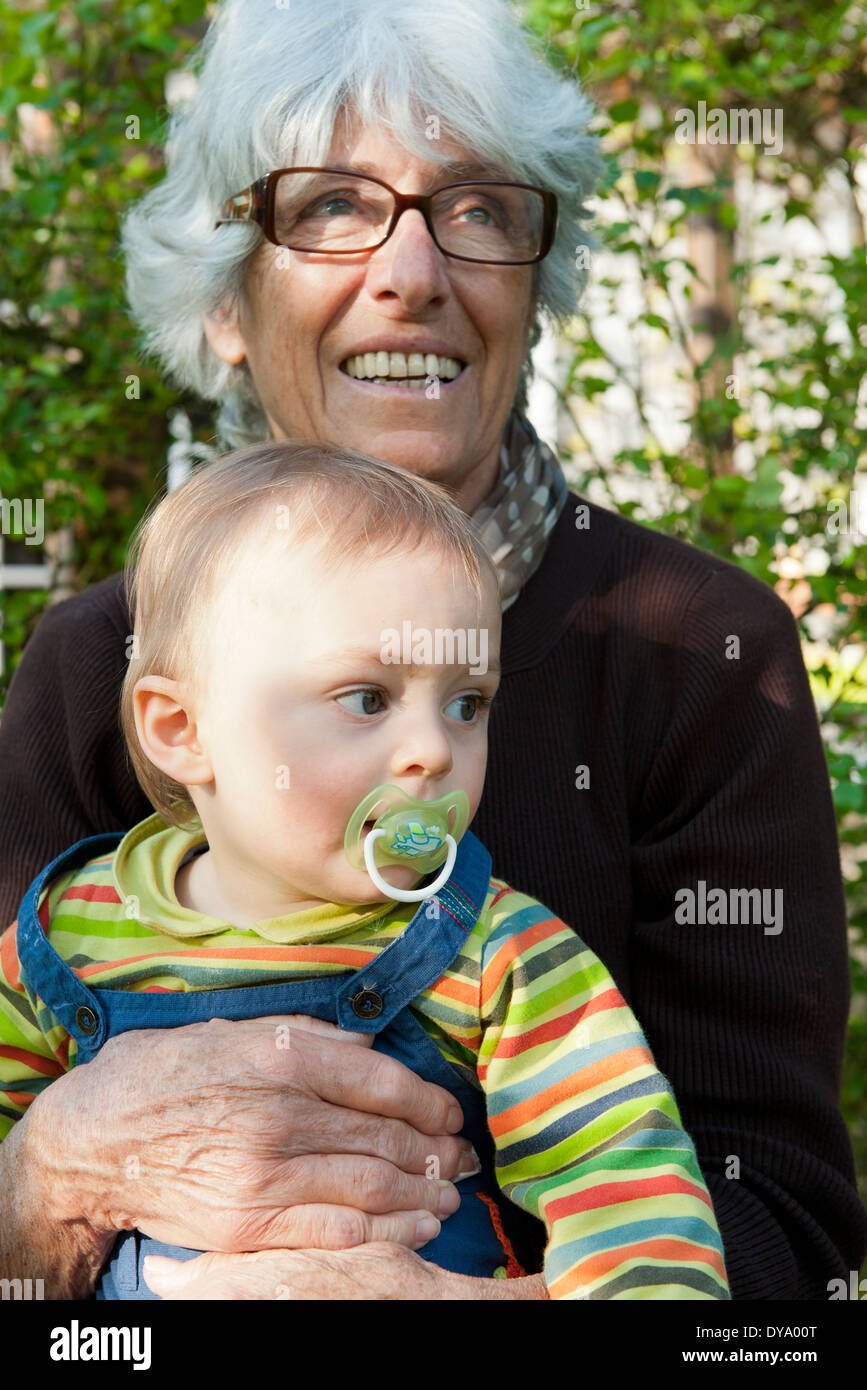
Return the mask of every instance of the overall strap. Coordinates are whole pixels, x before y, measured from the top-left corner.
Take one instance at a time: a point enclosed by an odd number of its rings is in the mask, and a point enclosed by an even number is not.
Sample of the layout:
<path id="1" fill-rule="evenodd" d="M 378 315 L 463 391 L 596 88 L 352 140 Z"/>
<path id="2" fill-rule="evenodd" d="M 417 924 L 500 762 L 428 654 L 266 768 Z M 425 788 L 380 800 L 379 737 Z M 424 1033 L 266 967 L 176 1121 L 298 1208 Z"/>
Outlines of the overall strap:
<path id="1" fill-rule="evenodd" d="M 124 837 L 125 832 L 111 832 L 85 838 L 55 858 L 32 882 L 23 899 L 18 919 L 17 937 L 18 953 L 23 973 L 42 1001 L 79 1045 L 94 1041 L 102 1026 L 94 995 L 81 981 L 72 969 L 58 954 L 47 938 L 38 915 L 38 903 L 43 890 L 56 878 L 72 871 L 116 848 Z"/>

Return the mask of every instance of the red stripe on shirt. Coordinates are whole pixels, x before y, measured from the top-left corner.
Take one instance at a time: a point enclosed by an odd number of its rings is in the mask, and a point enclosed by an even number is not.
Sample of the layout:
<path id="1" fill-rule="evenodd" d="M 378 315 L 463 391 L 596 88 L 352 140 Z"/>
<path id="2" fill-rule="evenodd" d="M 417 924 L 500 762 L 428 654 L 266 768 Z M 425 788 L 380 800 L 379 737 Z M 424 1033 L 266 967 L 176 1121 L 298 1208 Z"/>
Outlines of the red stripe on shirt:
<path id="1" fill-rule="evenodd" d="M 101 902 L 118 904 L 123 901 L 114 886 L 92 883 L 72 884 L 61 896 L 58 903 L 58 911 L 60 903 L 69 900 Z"/>
<path id="2" fill-rule="evenodd" d="M 607 1206 L 616 1206 L 626 1202 L 676 1193 L 681 1193 L 700 1198 L 712 1210 L 711 1201 L 698 1185 L 672 1174 L 655 1177 L 638 1178 L 632 1177 L 622 1182 L 612 1182 L 566 1195 L 547 1204 L 545 1208 L 547 1218 L 552 1221 Z"/>

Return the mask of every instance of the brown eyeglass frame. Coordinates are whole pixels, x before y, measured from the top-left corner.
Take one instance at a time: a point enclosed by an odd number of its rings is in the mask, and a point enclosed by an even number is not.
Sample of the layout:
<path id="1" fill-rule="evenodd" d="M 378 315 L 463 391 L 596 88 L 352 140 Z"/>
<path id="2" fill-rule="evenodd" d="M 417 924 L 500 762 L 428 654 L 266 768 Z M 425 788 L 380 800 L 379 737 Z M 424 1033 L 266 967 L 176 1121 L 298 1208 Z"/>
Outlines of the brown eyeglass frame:
<path id="1" fill-rule="evenodd" d="M 274 190 L 280 177 L 289 173 L 335 173 L 366 180 L 385 188 L 395 200 L 395 210 L 385 236 L 376 245 L 358 250 L 311 251 L 304 248 L 285 247 L 313 255 L 360 255 L 377 249 L 388 240 L 404 210 L 416 209 L 421 212 L 432 240 L 440 251 L 451 258 L 478 264 L 522 265 L 535 264 L 544 259 L 550 251 L 556 234 L 558 211 L 556 195 L 551 191 L 531 185 L 503 179 L 487 179 L 461 180 L 443 185 L 426 195 L 403 195 L 379 178 L 351 170 L 316 166 L 296 166 L 272 171 L 256 180 L 252 185 L 227 199 L 221 207 L 214 227 L 236 221 L 254 221 L 260 225 L 266 238 L 276 246 L 285 246 L 276 237 L 274 227 Z M 543 201 L 543 214 L 540 251 L 532 258 L 519 261 L 493 261 L 461 255 L 445 250 L 438 241 L 431 221 L 431 201 L 438 194 L 450 188 L 477 186 L 487 184 L 506 185 L 540 194 Z"/>

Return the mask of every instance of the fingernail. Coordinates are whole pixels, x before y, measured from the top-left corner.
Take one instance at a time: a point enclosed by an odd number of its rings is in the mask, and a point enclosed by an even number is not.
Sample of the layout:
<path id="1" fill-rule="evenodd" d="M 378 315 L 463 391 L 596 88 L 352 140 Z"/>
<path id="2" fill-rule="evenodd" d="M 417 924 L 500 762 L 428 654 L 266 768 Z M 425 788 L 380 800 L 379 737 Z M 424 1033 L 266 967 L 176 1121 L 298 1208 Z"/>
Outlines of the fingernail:
<path id="1" fill-rule="evenodd" d="M 452 1184 L 445 1180 L 438 1180 L 441 1190 L 438 1206 L 438 1214 L 442 1217 L 447 1217 L 454 1213 L 460 1205 L 460 1195 Z"/>
<path id="2" fill-rule="evenodd" d="M 457 1176 L 453 1181 L 458 1182 L 462 1180 L 477 1175 L 481 1170 L 481 1163 L 478 1154 L 472 1146 L 468 1146 L 467 1150 L 461 1154 L 460 1162 L 463 1166 Z"/>
<path id="3" fill-rule="evenodd" d="M 472 1177 L 481 1172 L 481 1164 L 477 1156 L 474 1153 L 475 1166 L 472 1167 L 458 1173 L 454 1181 L 459 1182 L 464 1179 Z"/>
<path id="4" fill-rule="evenodd" d="M 458 1106 L 454 1105 L 449 1108 L 447 1119 L 447 1132 L 456 1132 L 460 1130 L 463 1124 L 463 1117 L 462 1112 Z"/>
<path id="5" fill-rule="evenodd" d="M 441 1228 L 441 1223 L 437 1218 L 431 1215 L 428 1215 L 418 1221 L 415 1234 L 417 1245 L 418 1248 L 437 1236 Z"/>

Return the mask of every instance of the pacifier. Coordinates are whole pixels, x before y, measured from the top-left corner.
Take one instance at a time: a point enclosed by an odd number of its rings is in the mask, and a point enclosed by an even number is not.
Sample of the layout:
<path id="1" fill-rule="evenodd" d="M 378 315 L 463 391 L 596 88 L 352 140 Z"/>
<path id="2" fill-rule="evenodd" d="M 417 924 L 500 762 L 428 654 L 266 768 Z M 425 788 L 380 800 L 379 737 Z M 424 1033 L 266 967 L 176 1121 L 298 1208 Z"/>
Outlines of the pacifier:
<path id="1" fill-rule="evenodd" d="M 435 896 L 449 879 L 455 862 L 458 842 L 466 830 L 469 819 L 469 798 L 463 790 L 455 790 L 431 802 L 414 799 L 394 785 L 382 785 L 364 797 L 351 816 L 344 840 L 346 858 L 352 867 L 365 870 L 378 890 L 386 896 L 402 902 L 415 902 Z M 378 868 L 394 864 L 411 866 L 421 874 L 430 873 L 444 862 L 443 870 L 434 883 L 416 890 L 402 890 L 385 883 Z M 373 819 L 374 823 L 365 839 L 363 833 L 366 824 Z"/>

